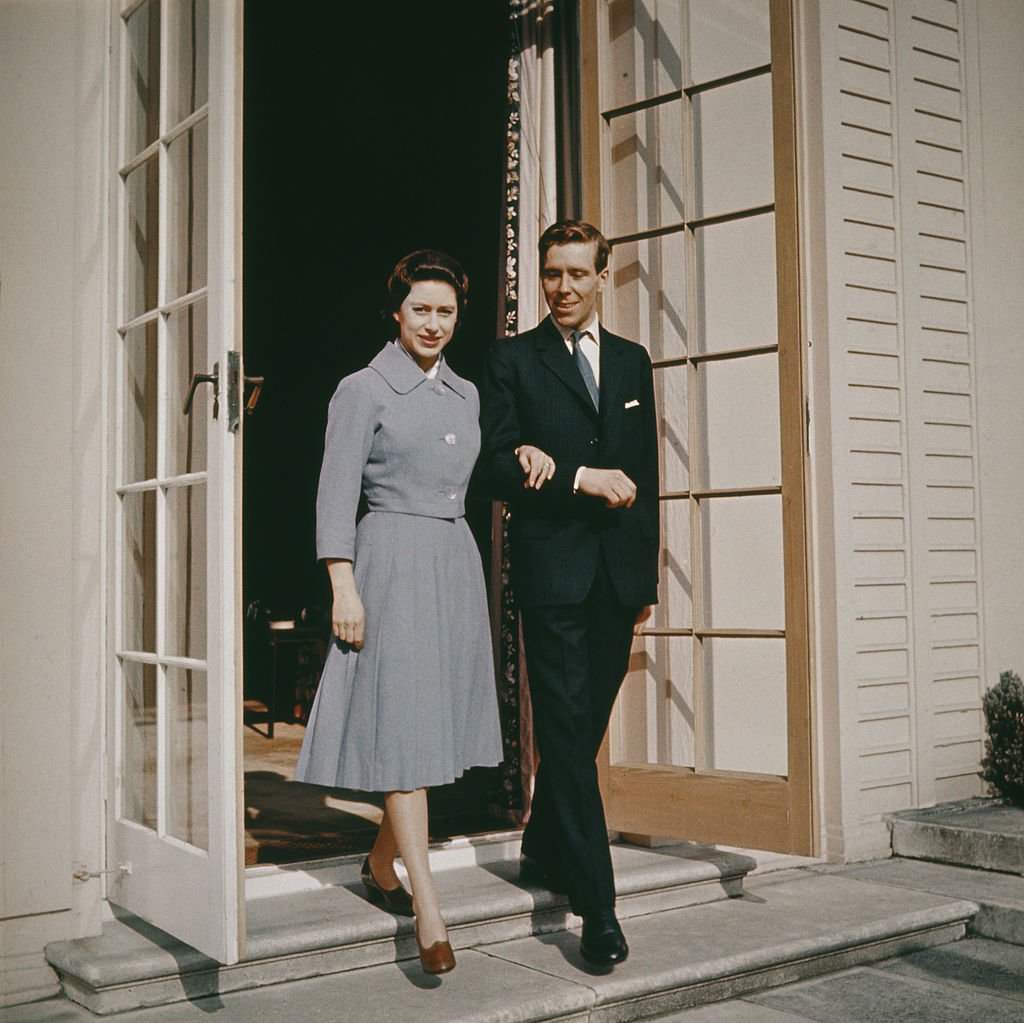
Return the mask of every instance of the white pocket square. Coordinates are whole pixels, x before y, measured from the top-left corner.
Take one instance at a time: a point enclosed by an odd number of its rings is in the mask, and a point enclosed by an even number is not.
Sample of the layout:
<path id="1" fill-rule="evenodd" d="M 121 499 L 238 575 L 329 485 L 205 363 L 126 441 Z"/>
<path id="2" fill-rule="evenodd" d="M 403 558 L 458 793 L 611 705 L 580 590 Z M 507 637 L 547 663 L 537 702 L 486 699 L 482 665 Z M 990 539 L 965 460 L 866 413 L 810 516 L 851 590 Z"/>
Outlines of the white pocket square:
<path id="1" fill-rule="evenodd" d="M 639 406 L 640 403 L 636 398 L 625 403 L 624 409 L 628 409 Z"/>

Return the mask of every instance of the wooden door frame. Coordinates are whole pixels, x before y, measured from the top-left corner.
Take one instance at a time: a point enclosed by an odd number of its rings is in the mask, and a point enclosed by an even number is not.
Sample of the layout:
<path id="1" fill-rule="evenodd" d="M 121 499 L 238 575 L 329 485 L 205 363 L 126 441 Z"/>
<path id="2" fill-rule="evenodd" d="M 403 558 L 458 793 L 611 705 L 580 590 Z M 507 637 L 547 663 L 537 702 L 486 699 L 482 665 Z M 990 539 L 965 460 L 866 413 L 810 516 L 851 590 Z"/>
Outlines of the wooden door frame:
<path id="1" fill-rule="evenodd" d="M 770 0 L 771 61 L 774 153 L 775 215 L 784 579 L 785 583 L 785 645 L 787 672 L 787 776 L 779 777 L 720 771 L 704 774 L 688 768 L 619 764 L 612 769 L 607 735 L 598 759 L 610 827 L 627 833 L 672 836 L 685 819 L 688 839 L 814 855 L 819 848 L 815 783 L 813 693 L 811 677 L 806 393 L 804 355 L 805 346 L 800 267 L 798 135 L 793 0 Z M 601 225 L 603 136 L 609 127 L 600 102 L 601 0 L 583 0 L 580 6 L 582 191 L 584 219 Z M 643 789 L 658 788 L 658 799 L 640 799 Z"/>

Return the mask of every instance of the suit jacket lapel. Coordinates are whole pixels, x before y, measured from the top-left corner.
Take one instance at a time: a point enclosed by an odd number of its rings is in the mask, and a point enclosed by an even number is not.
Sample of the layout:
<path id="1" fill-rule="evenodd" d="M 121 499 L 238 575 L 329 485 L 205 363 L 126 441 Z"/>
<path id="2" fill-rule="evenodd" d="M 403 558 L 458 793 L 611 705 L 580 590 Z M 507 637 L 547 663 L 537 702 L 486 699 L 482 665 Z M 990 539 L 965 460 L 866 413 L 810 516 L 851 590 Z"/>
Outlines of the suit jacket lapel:
<path id="1" fill-rule="evenodd" d="M 583 405 L 590 415 L 596 418 L 598 414 L 595 409 L 579 370 L 558 329 L 548 316 L 538 328 L 536 343 L 542 362 L 562 380 Z M 602 361 L 602 381 L 604 370 Z"/>
<path id="2" fill-rule="evenodd" d="M 617 336 L 610 333 L 602 325 L 600 347 L 600 417 L 603 424 L 618 409 L 622 408 L 624 342 Z"/>

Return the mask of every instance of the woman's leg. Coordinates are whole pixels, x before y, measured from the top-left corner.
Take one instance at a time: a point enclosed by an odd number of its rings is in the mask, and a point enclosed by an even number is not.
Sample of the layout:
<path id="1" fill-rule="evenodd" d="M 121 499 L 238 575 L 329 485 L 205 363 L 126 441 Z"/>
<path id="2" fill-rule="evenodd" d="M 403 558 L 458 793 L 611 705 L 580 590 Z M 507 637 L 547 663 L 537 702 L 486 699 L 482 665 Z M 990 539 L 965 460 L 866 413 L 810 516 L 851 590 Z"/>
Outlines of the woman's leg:
<path id="1" fill-rule="evenodd" d="M 373 877 L 385 889 L 393 889 L 401 883 L 395 870 L 394 861 L 398 851 L 398 845 L 385 801 L 385 808 L 376 839 L 368 857 Z"/>
<path id="2" fill-rule="evenodd" d="M 428 821 L 426 788 L 408 792 L 392 791 L 385 795 L 386 817 L 409 876 L 420 944 L 426 947 L 447 939 L 447 932 L 442 916 L 428 861 Z"/>

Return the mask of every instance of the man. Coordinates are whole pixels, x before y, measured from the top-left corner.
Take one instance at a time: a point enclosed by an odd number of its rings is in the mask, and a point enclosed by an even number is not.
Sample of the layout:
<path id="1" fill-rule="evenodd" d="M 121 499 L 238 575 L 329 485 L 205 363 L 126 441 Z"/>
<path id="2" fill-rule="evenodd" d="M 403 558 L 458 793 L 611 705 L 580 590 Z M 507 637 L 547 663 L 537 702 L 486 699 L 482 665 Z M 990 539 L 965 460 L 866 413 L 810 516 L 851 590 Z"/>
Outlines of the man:
<path id="1" fill-rule="evenodd" d="M 523 834 L 521 873 L 569 895 L 572 910 L 583 918 L 581 954 L 593 966 L 607 968 L 625 960 L 629 950 L 615 915 L 614 879 L 595 759 L 628 664 L 632 635 L 641 628 L 656 600 L 659 550 L 658 453 L 652 367 L 645 348 L 611 333 L 597 322 L 596 301 L 608 280 L 609 244 L 596 228 L 581 221 L 561 221 L 546 229 L 540 240 L 541 278 L 550 315 L 535 329 L 494 344 L 481 386 L 482 448 L 478 470 L 495 494 L 511 503 L 510 538 L 515 591 L 522 613 L 525 649 L 540 757 L 531 817 Z"/>

